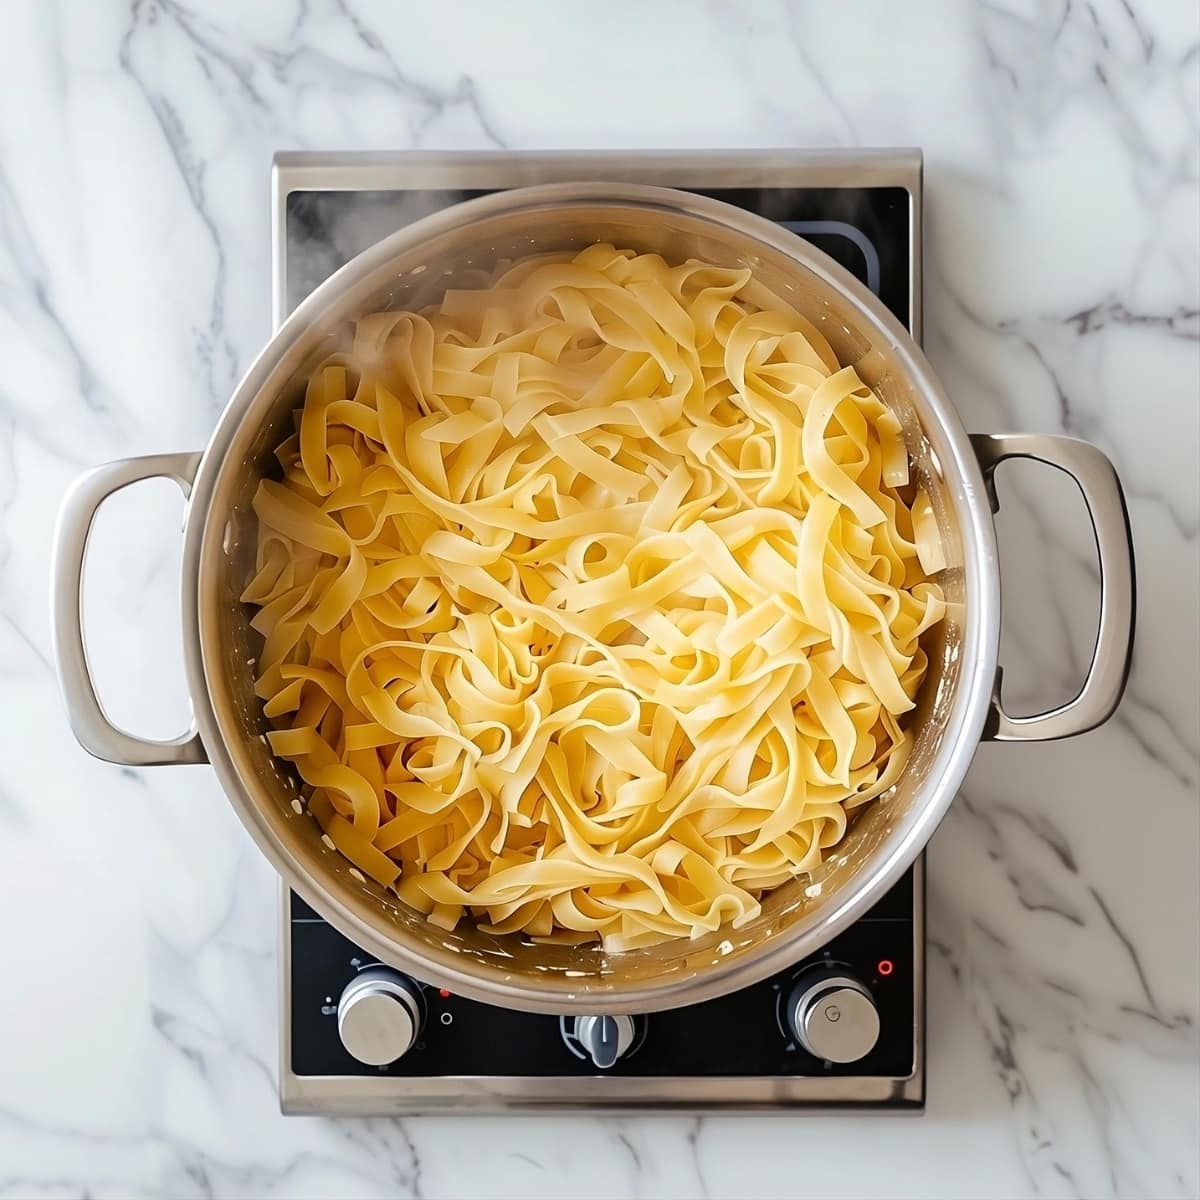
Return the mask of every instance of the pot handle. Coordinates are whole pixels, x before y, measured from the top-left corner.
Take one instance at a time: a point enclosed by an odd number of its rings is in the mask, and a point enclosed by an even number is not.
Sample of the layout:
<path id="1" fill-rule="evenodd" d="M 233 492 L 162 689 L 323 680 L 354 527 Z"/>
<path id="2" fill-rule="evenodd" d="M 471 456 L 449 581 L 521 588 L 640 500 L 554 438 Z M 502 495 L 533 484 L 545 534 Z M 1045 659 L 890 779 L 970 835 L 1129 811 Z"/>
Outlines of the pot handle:
<path id="1" fill-rule="evenodd" d="M 89 533 L 98 509 L 113 493 L 133 483 L 158 476 L 172 479 L 187 498 L 201 459 L 200 453 L 156 455 L 115 461 L 86 472 L 73 483 L 63 500 L 54 536 L 52 588 L 52 630 L 55 660 L 72 730 L 82 747 L 97 758 L 127 766 L 206 763 L 208 759 L 194 719 L 188 731 L 173 740 L 159 741 L 140 738 L 116 727 L 107 717 L 97 695 L 88 664 L 82 625 L 82 578 Z"/>
<path id="2" fill-rule="evenodd" d="M 1025 717 L 1012 717 L 1004 710 L 1001 695 L 1002 669 L 998 667 L 984 741 L 1046 741 L 1082 734 L 1104 723 L 1115 711 L 1128 679 L 1134 634 L 1135 596 L 1133 544 L 1125 500 L 1114 465 L 1098 448 L 1087 442 L 1065 436 L 1034 434 L 983 434 L 970 437 L 980 464 L 993 513 L 1000 509 L 994 482 L 994 471 L 1003 460 L 1021 457 L 1048 464 L 1070 475 L 1081 491 L 1093 527 L 1100 565 L 1100 613 L 1097 637 L 1088 673 L 1076 698 L 1053 710 Z"/>

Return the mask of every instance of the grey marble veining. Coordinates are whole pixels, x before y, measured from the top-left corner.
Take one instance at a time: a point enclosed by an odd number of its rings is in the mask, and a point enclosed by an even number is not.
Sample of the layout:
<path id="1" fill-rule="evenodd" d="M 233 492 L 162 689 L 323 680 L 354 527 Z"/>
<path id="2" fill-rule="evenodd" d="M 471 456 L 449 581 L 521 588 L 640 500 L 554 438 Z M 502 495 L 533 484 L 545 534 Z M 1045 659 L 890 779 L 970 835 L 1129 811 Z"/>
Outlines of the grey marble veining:
<path id="1" fill-rule="evenodd" d="M 0 1196 L 1062 1196 L 1195 1197 L 1200 1189 L 1198 600 L 1200 595 L 1200 21 L 1194 3 L 1130 0 L 738 5 L 487 3 L 410 7 L 355 1 L 56 3 L 16 0 L 5 7 L 0 62 L 0 859 L 5 915 L 0 922 Z M 268 162 L 277 148 L 921 145 L 926 150 L 926 346 L 971 429 L 1068 431 L 1095 441 L 1117 461 L 1129 494 L 1140 572 L 1138 648 L 1127 702 L 1107 728 L 1070 744 L 984 748 L 930 852 L 929 1109 L 921 1121 L 780 1118 L 325 1121 L 276 1114 L 275 884 L 204 768 L 135 773 L 91 761 L 70 742 L 50 665 L 46 586 L 54 509 L 69 478 L 110 456 L 201 447 L 232 385 L 270 332 Z M 175 603 L 180 505 L 164 485 L 119 496 L 97 528 L 86 607 L 107 702 L 131 728 L 164 736 L 186 723 Z M 1071 694 L 1091 651 L 1098 582 L 1089 531 L 1072 488 L 1044 469 L 1015 467 L 1001 476 L 1006 678 L 1011 702 L 1030 709 Z"/>

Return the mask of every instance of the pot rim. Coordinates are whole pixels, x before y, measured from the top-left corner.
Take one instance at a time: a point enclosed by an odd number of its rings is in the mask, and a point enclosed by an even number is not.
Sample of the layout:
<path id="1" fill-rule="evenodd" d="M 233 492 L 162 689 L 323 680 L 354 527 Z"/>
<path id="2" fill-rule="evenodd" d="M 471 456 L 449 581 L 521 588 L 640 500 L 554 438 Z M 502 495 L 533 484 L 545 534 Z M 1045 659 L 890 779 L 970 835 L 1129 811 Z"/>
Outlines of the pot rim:
<path id="1" fill-rule="evenodd" d="M 999 645 L 1000 596 L 996 540 L 982 472 L 962 423 L 920 347 L 880 300 L 846 270 L 802 238 L 767 219 L 693 193 L 646 185 L 580 182 L 517 188 L 456 204 L 398 230 L 357 255 L 316 288 L 281 325 L 246 372 L 223 411 L 201 460 L 188 501 L 183 550 L 182 607 L 185 663 L 196 723 L 213 767 L 241 822 L 287 885 L 338 930 L 382 963 L 475 1000 L 533 1012 L 603 1011 L 614 1014 L 655 1011 L 707 1000 L 740 989 L 793 965 L 846 929 L 885 895 L 917 858 L 945 813 L 965 775 L 983 733 L 996 676 Z M 547 973 L 537 978 L 506 976 L 499 965 L 464 970 L 458 956 L 447 951 L 441 961 L 384 934 L 315 882 L 267 822 L 253 780 L 244 780 L 236 767 L 212 701 L 201 610 L 201 584 L 218 569 L 221 537 L 209 529 L 214 494 L 241 422 L 290 350 L 323 318 L 334 301 L 402 253 L 474 221 L 518 211 L 586 204 L 681 213 L 715 224 L 788 256 L 825 286 L 847 298 L 875 333 L 882 334 L 923 402 L 923 425 L 932 415 L 951 454 L 938 453 L 961 536 L 966 595 L 961 648 L 964 661 L 946 721 L 946 733 L 934 755 L 907 829 L 856 887 L 851 887 L 810 926 L 785 931 L 683 980 L 667 976 L 655 983 L 588 988 L 583 981 Z"/>

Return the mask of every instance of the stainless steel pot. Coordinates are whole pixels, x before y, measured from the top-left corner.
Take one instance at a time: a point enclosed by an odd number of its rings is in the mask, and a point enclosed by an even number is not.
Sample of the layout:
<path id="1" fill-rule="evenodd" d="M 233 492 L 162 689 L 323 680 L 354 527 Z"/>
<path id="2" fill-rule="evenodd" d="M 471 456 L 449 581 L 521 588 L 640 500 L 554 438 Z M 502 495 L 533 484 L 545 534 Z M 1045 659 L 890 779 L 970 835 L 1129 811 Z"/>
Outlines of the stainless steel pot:
<path id="1" fill-rule="evenodd" d="M 1040 740 L 1077 735 L 1106 720 L 1120 699 L 1128 669 L 1134 612 L 1132 549 L 1122 491 L 1111 463 L 1094 446 L 1068 438 L 1028 434 L 967 435 L 919 348 L 876 298 L 826 256 L 773 223 L 707 198 L 645 186 L 566 184 L 516 190 L 461 204 L 411 225 L 364 252 L 317 289 L 283 325 L 238 386 L 205 452 L 125 460 L 97 468 L 77 481 L 64 501 L 58 528 L 53 593 L 56 655 L 73 729 L 82 746 L 98 757 L 131 766 L 211 762 L 246 828 L 289 885 L 344 934 L 384 963 L 476 999 L 516 1008 L 556 1013 L 637 1012 L 696 1002 L 752 983 L 809 955 L 869 909 L 916 858 L 947 809 L 981 740 Z M 944 580 L 951 611 L 931 649 L 931 669 L 915 713 L 915 750 L 894 793 L 867 807 L 816 876 L 779 888 L 765 900 L 760 918 L 741 929 L 609 957 L 596 947 L 542 947 L 516 936 L 491 937 L 465 921 L 452 934 L 433 927 L 380 888 L 350 874 L 349 863 L 327 848 L 314 821 L 292 809 L 298 781 L 268 750 L 251 676 L 257 640 L 238 597 L 249 573 L 255 535 L 250 500 L 290 424 L 305 378 L 333 330 L 364 311 L 428 305 L 447 287 L 475 283 L 498 259 L 598 242 L 752 268 L 755 281 L 797 307 L 825 333 L 843 363 L 852 363 L 903 419 L 916 465 L 932 493 L 950 564 Z M 189 497 L 184 537 L 182 597 L 193 727 L 172 742 L 151 742 L 114 727 L 102 712 L 87 666 L 80 616 L 81 574 L 88 531 L 98 507 L 117 489 L 154 475 L 172 478 Z M 1053 711 L 1019 719 L 1004 712 L 999 689 L 1000 585 L 993 523 L 995 467 L 1008 457 L 1033 457 L 1074 477 L 1093 521 L 1101 566 L 1100 623 L 1093 661 L 1077 698 Z"/>

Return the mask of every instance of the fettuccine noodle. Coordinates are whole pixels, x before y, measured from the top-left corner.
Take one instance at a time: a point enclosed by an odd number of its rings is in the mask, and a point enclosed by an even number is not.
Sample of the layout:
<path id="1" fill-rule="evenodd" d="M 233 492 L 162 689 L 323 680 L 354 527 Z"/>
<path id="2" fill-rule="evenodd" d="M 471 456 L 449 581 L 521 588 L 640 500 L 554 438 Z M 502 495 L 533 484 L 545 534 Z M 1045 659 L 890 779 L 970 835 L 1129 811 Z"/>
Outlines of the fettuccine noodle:
<path id="1" fill-rule="evenodd" d="M 848 811 L 887 791 L 902 770 L 912 741 L 903 724 L 928 666 L 920 637 L 944 615 L 943 591 L 931 577 L 944 565 L 928 496 L 912 483 L 899 420 L 803 317 L 782 307 L 763 311 L 744 297 L 751 273 L 594 245 L 575 255 L 539 256 L 511 265 L 489 289 L 450 291 L 433 310 L 367 315 L 312 373 L 294 433 L 277 450 L 283 478 L 259 484 L 257 572 L 244 593 L 263 641 L 257 682 L 274 754 L 295 764 L 311 814 L 352 864 L 446 929 L 468 914 L 489 930 L 574 940 L 600 937 L 611 951 L 709 931 L 756 916 L 763 893 L 813 869 L 845 833 Z"/>

